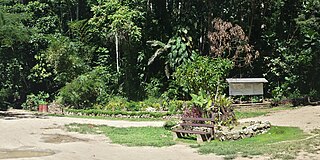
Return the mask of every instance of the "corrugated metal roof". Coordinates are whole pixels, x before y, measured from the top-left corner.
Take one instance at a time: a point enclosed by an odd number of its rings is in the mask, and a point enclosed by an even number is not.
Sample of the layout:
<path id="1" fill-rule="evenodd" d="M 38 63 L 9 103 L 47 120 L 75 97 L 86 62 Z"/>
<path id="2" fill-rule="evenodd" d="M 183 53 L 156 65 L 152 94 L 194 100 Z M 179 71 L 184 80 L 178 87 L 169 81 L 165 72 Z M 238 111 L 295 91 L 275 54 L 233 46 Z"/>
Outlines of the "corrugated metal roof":
<path id="1" fill-rule="evenodd" d="M 228 78 L 230 79 L 226 79 L 228 83 L 267 83 L 268 81 L 264 78 Z"/>

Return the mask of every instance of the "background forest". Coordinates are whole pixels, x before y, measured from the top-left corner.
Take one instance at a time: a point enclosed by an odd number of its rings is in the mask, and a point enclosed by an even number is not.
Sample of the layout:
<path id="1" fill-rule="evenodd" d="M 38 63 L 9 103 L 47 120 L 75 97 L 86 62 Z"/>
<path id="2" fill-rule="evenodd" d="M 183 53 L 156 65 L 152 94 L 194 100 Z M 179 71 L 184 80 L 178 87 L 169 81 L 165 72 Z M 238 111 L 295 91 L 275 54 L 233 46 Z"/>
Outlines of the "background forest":
<path id="1" fill-rule="evenodd" d="M 114 106 L 125 104 L 135 110 L 135 102 L 144 101 L 152 103 L 162 101 L 161 105 L 172 100 L 190 100 L 193 94 L 198 94 L 202 91 L 216 93 L 225 91 L 225 77 L 265 77 L 269 82 L 266 86 L 266 96 L 278 100 L 289 98 L 296 98 L 308 96 L 315 100 L 320 98 L 320 0 L 314 0 L 142 0 L 0 0 L 0 108 L 4 109 L 10 106 L 17 108 L 30 106 L 25 103 L 27 99 L 37 98 L 44 101 L 54 101 L 78 109 L 97 108 L 114 109 Z"/>

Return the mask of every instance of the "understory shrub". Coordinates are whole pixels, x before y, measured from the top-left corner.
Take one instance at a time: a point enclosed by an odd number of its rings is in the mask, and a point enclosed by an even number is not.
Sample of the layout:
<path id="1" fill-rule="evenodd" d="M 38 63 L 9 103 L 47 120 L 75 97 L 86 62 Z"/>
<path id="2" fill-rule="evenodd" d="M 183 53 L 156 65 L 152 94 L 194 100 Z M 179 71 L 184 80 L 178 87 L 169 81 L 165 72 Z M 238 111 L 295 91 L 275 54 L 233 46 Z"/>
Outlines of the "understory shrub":
<path id="1" fill-rule="evenodd" d="M 172 100 L 168 101 L 163 101 L 162 104 L 164 110 L 171 112 L 180 112 L 184 111 L 185 108 L 192 106 L 192 102 L 190 101 L 175 100 Z"/>
<path id="2" fill-rule="evenodd" d="M 235 115 L 231 106 L 232 100 L 224 96 L 221 96 L 222 92 L 226 86 L 225 79 L 227 75 L 234 65 L 232 61 L 228 59 L 220 58 L 222 57 L 215 58 L 200 56 L 196 56 L 191 63 L 187 63 L 180 65 L 174 74 L 175 83 L 179 85 L 185 93 L 189 94 L 192 98 L 192 105 L 184 109 L 184 117 L 193 117 L 197 118 L 202 117 L 215 118 L 217 124 L 228 125 L 236 122 Z"/>
<path id="3" fill-rule="evenodd" d="M 215 95 L 219 92 L 221 92 L 226 85 L 224 81 L 229 71 L 233 68 L 233 64 L 231 60 L 220 58 L 213 58 L 201 56 L 197 56 L 191 63 L 187 63 L 179 66 L 174 74 L 175 79 L 177 84 L 182 87 L 183 91 L 189 94 L 198 94 L 199 91 L 202 90 L 211 95 Z"/>
<path id="4" fill-rule="evenodd" d="M 232 106 L 232 99 L 223 95 L 218 95 L 213 97 L 207 94 L 203 91 L 201 91 L 197 94 L 192 94 L 192 98 L 191 102 L 194 104 L 190 106 L 192 107 L 185 108 L 184 112 L 183 113 L 183 117 L 204 118 L 214 118 L 217 125 L 221 125 L 225 126 L 233 124 L 236 124 L 237 120 Z"/>
<path id="5" fill-rule="evenodd" d="M 22 104 L 23 109 L 28 110 L 35 111 L 37 110 L 39 105 L 42 104 L 47 104 L 48 98 L 49 98 L 49 94 L 44 92 L 39 92 L 37 95 L 33 94 L 27 95 L 27 97 L 26 102 Z"/>
<path id="6" fill-rule="evenodd" d="M 123 110 L 127 110 L 127 108 L 129 105 L 129 103 L 127 99 L 123 97 L 119 96 L 113 96 L 108 99 L 108 103 L 105 105 L 104 110 L 119 111 Z"/>
<path id="7" fill-rule="evenodd" d="M 145 90 L 147 97 L 160 97 L 161 93 L 160 94 L 160 90 L 162 86 L 162 85 L 159 79 L 153 78 L 152 78 L 150 82 L 145 84 Z"/>
<path id="8" fill-rule="evenodd" d="M 174 127 L 175 126 L 180 122 L 172 120 L 168 120 L 168 122 L 167 120 L 163 126 L 166 130 L 171 130 L 173 126 Z"/>
<path id="9" fill-rule="evenodd" d="M 130 101 L 127 107 L 127 111 L 140 111 L 141 109 L 141 105 L 140 107 L 139 102 L 131 101 Z"/>
<path id="10" fill-rule="evenodd" d="M 114 96 L 109 98 L 105 106 L 99 105 L 94 108 L 111 111 L 166 111 L 175 112 L 182 111 L 183 106 L 184 102 L 182 101 L 169 101 L 169 103 L 166 102 L 160 99 L 155 98 L 151 97 L 143 101 L 129 101 L 125 98 L 120 96 Z"/>
<path id="11" fill-rule="evenodd" d="M 0 111 L 6 111 L 8 108 L 8 104 L 7 104 L 3 102 L 1 102 L 0 105 Z"/>
<path id="12" fill-rule="evenodd" d="M 61 98 L 62 103 L 73 108 L 79 109 L 92 108 L 96 104 L 105 104 L 108 99 L 109 95 L 115 91 L 116 81 L 116 75 L 109 68 L 100 66 L 95 68 L 95 69 L 88 73 L 81 75 L 61 89 L 59 93 L 59 97 Z"/>
<path id="13" fill-rule="evenodd" d="M 0 111 L 6 111 L 8 108 L 9 103 L 5 101 L 8 99 L 8 98 L 10 94 L 9 90 L 7 89 L 1 88 L 0 91 Z"/>
<path id="14" fill-rule="evenodd" d="M 143 101 L 141 101 L 139 102 L 140 110 L 141 110 L 145 111 L 149 109 L 157 111 L 161 111 L 163 110 L 162 105 L 162 100 L 157 98 L 151 97 L 149 97 L 149 98 Z"/>

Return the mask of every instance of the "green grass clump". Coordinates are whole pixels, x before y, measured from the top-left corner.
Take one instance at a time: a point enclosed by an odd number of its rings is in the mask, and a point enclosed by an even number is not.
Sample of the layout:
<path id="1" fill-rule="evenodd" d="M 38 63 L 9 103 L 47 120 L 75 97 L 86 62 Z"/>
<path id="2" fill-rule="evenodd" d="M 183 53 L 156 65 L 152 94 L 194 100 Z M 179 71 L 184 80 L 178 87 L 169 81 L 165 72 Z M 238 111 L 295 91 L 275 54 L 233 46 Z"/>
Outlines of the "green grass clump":
<path id="1" fill-rule="evenodd" d="M 53 114 L 48 114 L 48 116 L 59 117 L 77 118 L 91 119 L 95 119 L 110 120 L 118 120 L 135 121 L 163 121 L 163 118 L 122 118 L 114 117 L 98 116 L 91 116 L 75 115 L 69 115 Z"/>
<path id="2" fill-rule="evenodd" d="M 176 143 L 172 140 L 172 136 L 171 131 L 165 130 L 164 128 L 160 127 L 137 127 L 121 128 L 106 126 L 99 126 L 84 124 L 69 124 L 71 125 L 67 125 L 67 127 L 69 131 L 73 131 L 81 133 L 97 133 L 104 134 L 111 139 L 113 143 L 121 144 L 129 146 L 152 146 L 157 147 L 170 146 L 175 144 Z"/>
<path id="3" fill-rule="evenodd" d="M 199 148 L 199 152 L 204 154 L 213 153 L 220 155 L 240 155 L 245 156 L 260 155 L 267 154 L 275 156 L 279 156 L 280 153 L 284 153 L 295 148 L 301 149 L 297 147 L 292 148 L 292 145 L 288 145 L 284 142 L 289 142 L 295 140 L 299 140 L 304 138 L 307 136 L 301 129 L 293 127 L 279 127 L 275 126 L 266 134 L 260 135 L 252 138 L 248 138 L 236 141 L 223 141 L 225 142 L 217 141 L 213 141 L 200 146 Z"/>

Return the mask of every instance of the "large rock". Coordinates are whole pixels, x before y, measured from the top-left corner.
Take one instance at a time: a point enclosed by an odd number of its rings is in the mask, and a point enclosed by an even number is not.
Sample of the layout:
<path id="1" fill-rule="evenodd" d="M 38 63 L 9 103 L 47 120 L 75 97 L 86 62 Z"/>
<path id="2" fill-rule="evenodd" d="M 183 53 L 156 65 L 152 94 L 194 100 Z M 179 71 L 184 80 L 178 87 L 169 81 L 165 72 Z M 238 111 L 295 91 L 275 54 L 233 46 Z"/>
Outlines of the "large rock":
<path id="1" fill-rule="evenodd" d="M 53 102 L 49 104 L 48 107 L 48 111 L 49 113 L 58 114 L 63 114 L 63 109 L 62 105 L 59 104 L 55 102 Z"/>
<path id="2" fill-rule="evenodd" d="M 233 140 L 237 140 L 241 138 L 240 133 L 239 132 L 235 132 L 233 135 Z"/>

